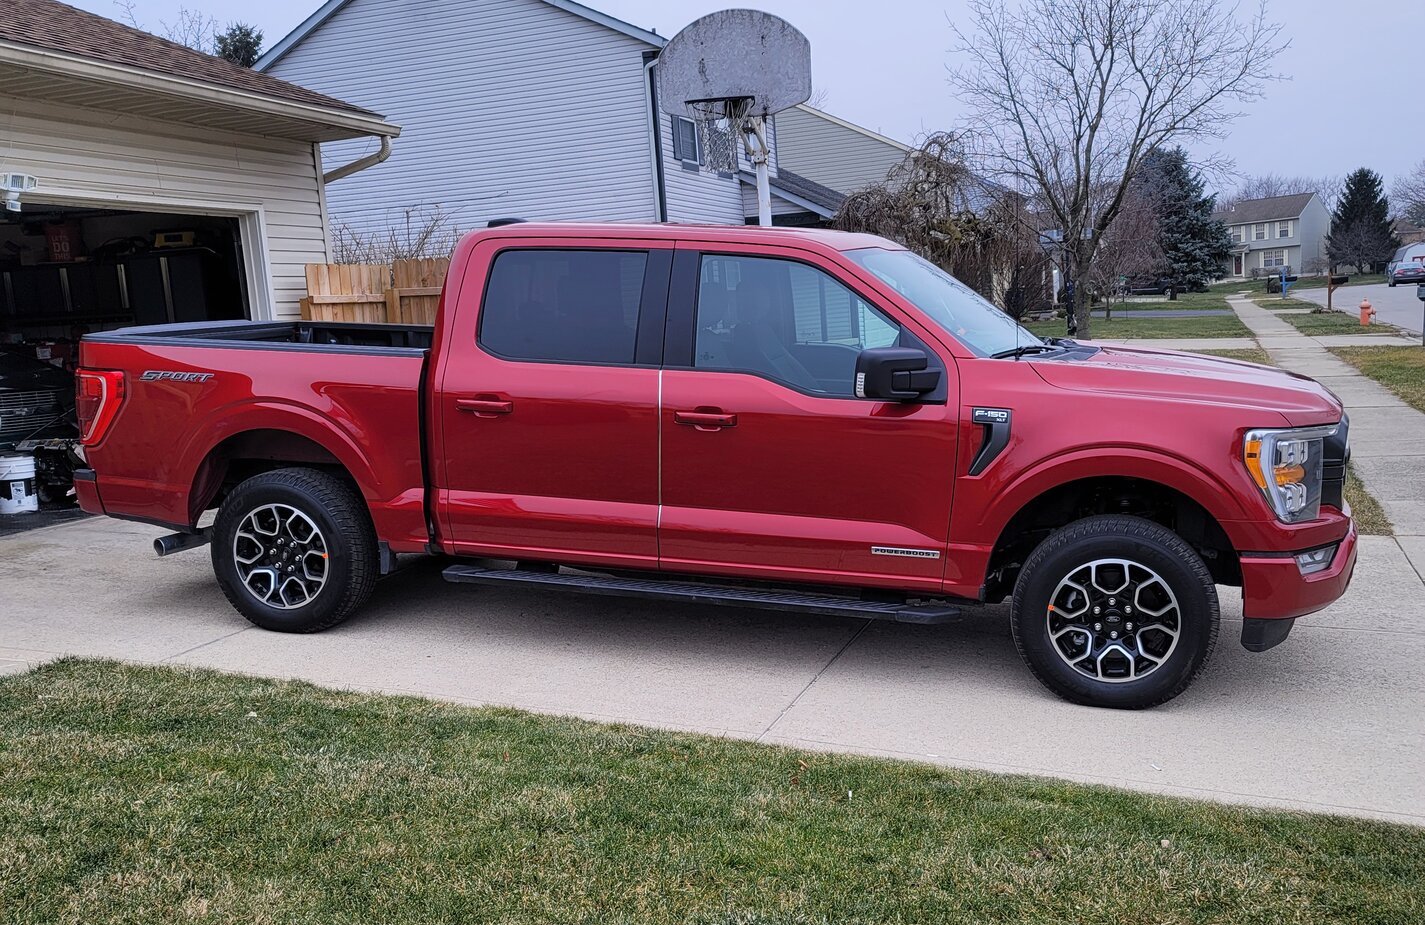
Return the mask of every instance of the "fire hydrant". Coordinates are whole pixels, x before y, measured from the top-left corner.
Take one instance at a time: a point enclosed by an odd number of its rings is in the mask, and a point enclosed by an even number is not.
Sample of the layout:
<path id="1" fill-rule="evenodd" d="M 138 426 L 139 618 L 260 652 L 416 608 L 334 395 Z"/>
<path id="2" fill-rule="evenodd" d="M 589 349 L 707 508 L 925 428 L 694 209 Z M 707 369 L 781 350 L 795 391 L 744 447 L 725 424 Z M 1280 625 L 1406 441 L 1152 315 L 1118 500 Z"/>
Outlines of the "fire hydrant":
<path id="1" fill-rule="evenodd" d="M 1361 326 L 1369 326 L 1373 321 L 1376 313 L 1369 300 L 1370 299 L 1363 299 L 1359 306 L 1360 322 Z"/>

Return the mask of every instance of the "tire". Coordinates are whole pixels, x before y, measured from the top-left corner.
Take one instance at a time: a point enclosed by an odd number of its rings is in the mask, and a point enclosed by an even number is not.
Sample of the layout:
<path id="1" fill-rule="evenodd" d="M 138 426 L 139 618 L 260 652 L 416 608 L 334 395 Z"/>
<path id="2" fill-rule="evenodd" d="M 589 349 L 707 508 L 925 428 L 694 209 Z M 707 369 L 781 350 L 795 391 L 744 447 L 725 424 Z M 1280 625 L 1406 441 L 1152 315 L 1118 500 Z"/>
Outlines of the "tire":
<path id="1" fill-rule="evenodd" d="M 1056 531 L 1031 554 L 1016 580 L 1011 609 L 1012 631 L 1018 651 L 1036 678 L 1059 697 L 1077 704 L 1125 709 L 1142 709 L 1164 703 L 1186 690 L 1209 659 L 1219 633 L 1219 605 L 1213 581 L 1199 554 L 1175 533 L 1151 521 L 1133 516 L 1108 515 L 1085 518 Z"/>
<path id="2" fill-rule="evenodd" d="M 377 542 L 364 501 L 348 483 L 328 473 L 306 468 L 289 468 L 262 473 L 239 484 L 224 501 L 215 520 L 211 548 L 213 567 L 219 585 L 233 607 L 256 626 L 279 632 L 313 633 L 343 622 L 365 602 L 374 588 L 378 570 Z"/>

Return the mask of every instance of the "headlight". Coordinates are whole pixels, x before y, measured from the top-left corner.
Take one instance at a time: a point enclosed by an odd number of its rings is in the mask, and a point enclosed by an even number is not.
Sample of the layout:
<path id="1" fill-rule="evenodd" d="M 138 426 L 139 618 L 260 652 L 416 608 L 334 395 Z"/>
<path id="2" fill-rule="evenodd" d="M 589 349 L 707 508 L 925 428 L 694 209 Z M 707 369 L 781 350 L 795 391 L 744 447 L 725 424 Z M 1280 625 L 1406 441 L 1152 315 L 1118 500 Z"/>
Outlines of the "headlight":
<path id="1" fill-rule="evenodd" d="M 1243 452 L 1245 465 L 1279 519 L 1288 524 L 1316 519 L 1319 515 L 1321 502 L 1323 451 L 1324 439 L 1336 433 L 1338 424 L 1320 427 L 1249 431 L 1245 438 Z"/>

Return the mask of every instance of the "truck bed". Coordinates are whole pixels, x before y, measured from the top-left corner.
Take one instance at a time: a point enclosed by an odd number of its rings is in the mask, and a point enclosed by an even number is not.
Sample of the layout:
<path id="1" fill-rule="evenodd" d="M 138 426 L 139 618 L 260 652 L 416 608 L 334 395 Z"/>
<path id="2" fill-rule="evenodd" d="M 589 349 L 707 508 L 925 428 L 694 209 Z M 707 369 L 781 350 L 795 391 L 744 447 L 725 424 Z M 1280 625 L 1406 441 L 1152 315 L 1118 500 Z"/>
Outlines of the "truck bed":
<path id="1" fill-rule="evenodd" d="M 162 346 L 223 346 L 306 351 L 379 353 L 389 351 L 405 353 L 430 349 L 434 329 L 430 326 L 298 321 L 255 322 L 251 321 L 216 321 L 210 322 L 129 327 L 113 331 L 87 335 L 83 341 L 90 343 L 120 343 Z"/>
<path id="2" fill-rule="evenodd" d="M 422 380 L 433 331 L 432 327 L 295 321 L 267 322 L 222 322 L 136 327 L 89 335 L 80 342 L 83 367 L 124 372 L 125 394 L 111 428 L 86 453 L 95 473 L 92 487 L 106 514 L 192 530 L 204 510 L 218 503 L 231 480 L 275 457 L 331 466 L 348 474 L 369 504 L 377 532 L 398 551 L 422 550 L 429 537 L 424 507 Z"/>

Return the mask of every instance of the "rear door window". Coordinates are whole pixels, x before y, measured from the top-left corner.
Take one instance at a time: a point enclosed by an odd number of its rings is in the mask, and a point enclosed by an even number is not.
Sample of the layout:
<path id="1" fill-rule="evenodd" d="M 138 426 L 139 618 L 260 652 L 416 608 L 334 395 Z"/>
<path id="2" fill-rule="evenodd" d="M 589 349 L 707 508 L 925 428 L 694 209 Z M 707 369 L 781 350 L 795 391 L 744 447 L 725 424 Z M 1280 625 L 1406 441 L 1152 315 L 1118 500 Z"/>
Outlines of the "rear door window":
<path id="1" fill-rule="evenodd" d="M 484 350 L 507 359 L 582 364 L 632 365 L 635 361 L 640 304 L 649 255 L 644 251 L 596 250 L 508 249 L 496 255 L 485 291 L 477 340 Z"/>

